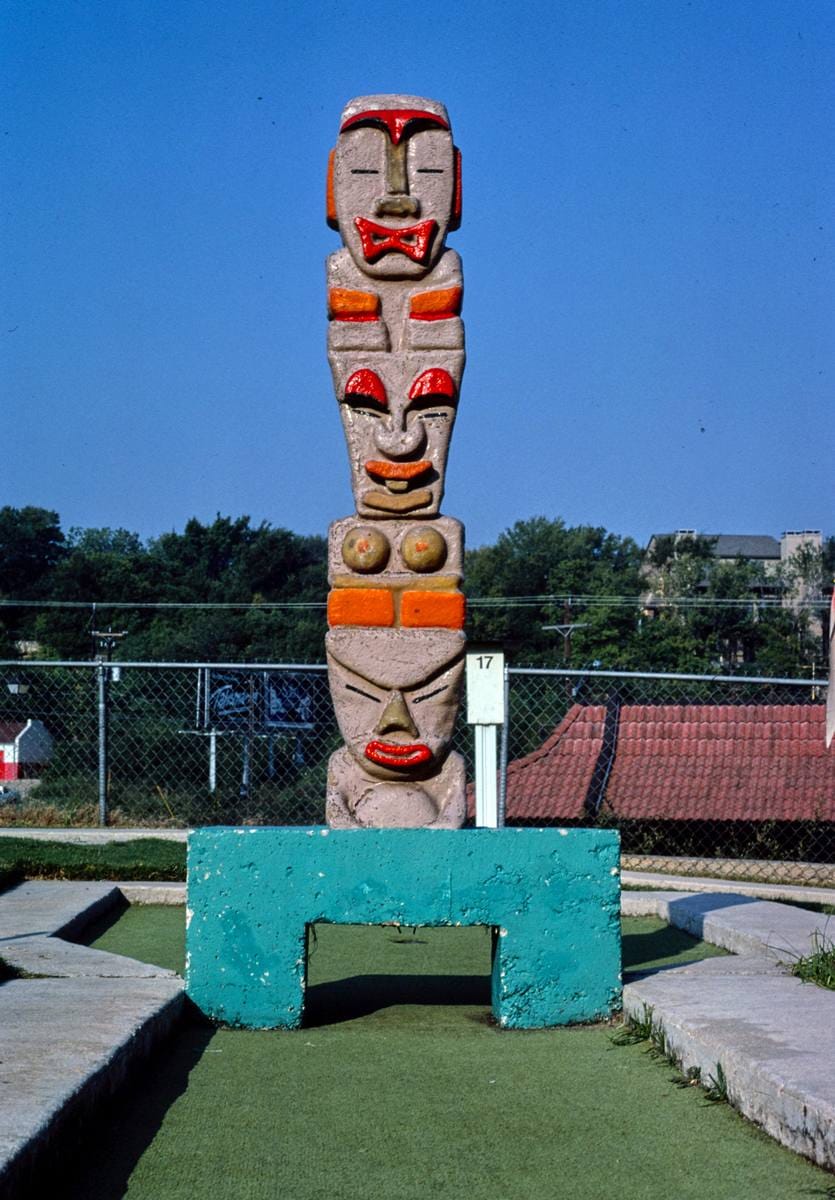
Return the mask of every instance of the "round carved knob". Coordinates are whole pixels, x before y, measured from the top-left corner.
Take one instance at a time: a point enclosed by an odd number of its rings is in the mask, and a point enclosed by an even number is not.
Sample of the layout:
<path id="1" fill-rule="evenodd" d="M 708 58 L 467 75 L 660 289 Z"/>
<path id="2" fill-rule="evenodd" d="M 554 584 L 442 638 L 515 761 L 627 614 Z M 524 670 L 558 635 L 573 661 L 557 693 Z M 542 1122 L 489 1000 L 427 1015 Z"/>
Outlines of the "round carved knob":
<path id="1" fill-rule="evenodd" d="M 427 526 L 421 526 L 409 531 L 404 537 L 401 546 L 401 555 L 406 565 L 416 572 L 423 573 L 435 571 L 442 567 L 447 558 L 447 544 L 443 536 L 436 530 Z"/>
<path id="2" fill-rule="evenodd" d="M 342 558 L 348 567 L 360 573 L 372 573 L 381 571 L 387 564 L 390 553 L 390 544 L 383 532 L 371 527 L 365 526 L 353 529 L 346 536 L 342 545 Z"/>

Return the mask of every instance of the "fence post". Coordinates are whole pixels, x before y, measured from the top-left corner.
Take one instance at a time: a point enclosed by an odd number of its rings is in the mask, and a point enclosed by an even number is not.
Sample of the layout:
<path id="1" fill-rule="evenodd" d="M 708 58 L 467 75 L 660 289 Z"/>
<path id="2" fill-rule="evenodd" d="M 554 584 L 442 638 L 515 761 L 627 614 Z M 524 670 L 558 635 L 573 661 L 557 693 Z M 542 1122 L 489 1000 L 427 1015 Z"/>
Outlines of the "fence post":
<path id="1" fill-rule="evenodd" d="M 99 823 L 103 828 L 107 823 L 107 737 L 108 733 L 107 708 L 107 679 L 108 669 L 105 661 L 99 660 L 96 664 L 98 709 L 98 793 Z"/>
<path id="2" fill-rule="evenodd" d="M 509 668 L 505 663 L 503 686 L 503 718 L 500 737 L 499 788 L 498 801 L 498 827 L 502 829 L 505 825 L 507 790 L 507 776 L 509 745 L 509 707 L 510 691 Z"/>
<path id="3" fill-rule="evenodd" d="M 505 677 L 504 653 L 499 649 L 483 646 L 470 648 L 466 654 L 467 722 L 474 727 L 475 775 L 475 823 L 477 827 L 500 827 L 497 776 L 497 746 L 496 725 L 504 725 Z"/>

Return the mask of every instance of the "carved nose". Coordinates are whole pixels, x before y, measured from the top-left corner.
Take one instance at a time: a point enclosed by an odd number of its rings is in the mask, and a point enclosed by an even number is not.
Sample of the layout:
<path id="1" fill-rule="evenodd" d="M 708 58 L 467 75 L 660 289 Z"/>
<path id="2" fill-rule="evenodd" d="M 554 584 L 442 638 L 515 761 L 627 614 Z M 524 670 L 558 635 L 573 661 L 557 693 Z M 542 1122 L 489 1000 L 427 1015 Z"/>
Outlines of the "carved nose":
<path id="1" fill-rule="evenodd" d="M 418 730 L 412 721 L 402 693 L 394 690 L 390 695 L 374 732 L 382 735 L 394 732 L 404 732 L 413 737 L 417 736 Z"/>
<path id="2" fill-rule="evenodd" d="M 406 195 L 395 194 L 379 198 L 375 201 L 374 212 L 376 216 L 416 217 L 420 215 L 420 204 L 417 198 Z"/>
<path id="3" fill-rule="evenodd" d="M 416 421 L 410 426 L 406 425 L 400 429 L 392 428 L 388 423 L 378 422 L 375 431 L 374 441 L 380 452 L 390 458 L 403 458 L 420 452 L 425 444 L 426 440 L 426 432 L 422 422 Z"/>
<path id="4" fill-rule="evenodd" d="M 390 141 L 386 142 L 386 192 L 388 196 L 399 195 L 405 196 L 409 193 L 407 162 L 407 144 L 402 141 L 395 145 Z"/>
<path id="5" fill-rule="evenodd" d="M 407 143 L 401 142 L 396 146 L 389 141 L 386 148 L 385 194 L 375 200 L 374 211 L 376 216 L 417 217 L 420 213 L 420 203 L 418 199 L 409 195 L 409 186 L 407 162 Z"/>

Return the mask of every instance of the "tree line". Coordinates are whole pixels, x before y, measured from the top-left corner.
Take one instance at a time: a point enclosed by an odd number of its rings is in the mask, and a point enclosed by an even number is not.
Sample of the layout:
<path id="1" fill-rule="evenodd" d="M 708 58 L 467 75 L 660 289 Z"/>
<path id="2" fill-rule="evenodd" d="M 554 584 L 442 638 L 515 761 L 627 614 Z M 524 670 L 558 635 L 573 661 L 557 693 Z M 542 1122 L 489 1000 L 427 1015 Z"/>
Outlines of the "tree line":
<path id="1" fill-rule="evenodd" d="M 828 597 L 835 568 L 835 537 L 826 540 L 822 552 L 806 550 L 775 569 L 750 560 L 717 561 L 709 538 L 658 538 L 649 555 L 632 539 L 592 526 L 568 526 L 560 518 L 537 517 L 515 523 L 492 544 L 466 552 L 465 587 L 470 599 L 468 633 L 473 640 L 502 644 L 512 664 L 618 669 L 818 676 L 826 670 L 826 611 L 796 603 L 802 594 Z M 326 538 L 300 535 L 268 523 L 218 515 L 210 524 L 191 519 L 182 530 L 147 540 L 121 528 L 62 529 L 58 513 L 40 507 L 0 509 L 0 657 L 35 653 L 42 658 L 85 659 L 93 655 L 93 628 L 126 631 L 116 656 L 130 660 L 322 662 L 327 584 Z M 131 606 L 110 609 L 112 601 Z"/>

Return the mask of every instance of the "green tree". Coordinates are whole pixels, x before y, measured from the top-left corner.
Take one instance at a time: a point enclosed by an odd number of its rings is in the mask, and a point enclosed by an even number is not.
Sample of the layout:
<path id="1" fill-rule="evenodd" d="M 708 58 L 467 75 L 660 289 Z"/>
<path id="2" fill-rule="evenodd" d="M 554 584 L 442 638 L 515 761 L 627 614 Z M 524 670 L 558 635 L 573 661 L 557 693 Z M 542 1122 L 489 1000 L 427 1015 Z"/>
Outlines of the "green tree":
<path id="1" fill-rule="evenodd" d="M 38 599 L 48 594 L 53 570 L 67 552 L 57 512 L 34 506 L 20 508 L 0 507 L 0 600 L 15 601 Z M 13 653 L 15 640 L 32 637 L 36 614 L 32 608 L 3 606 L 0 612 L 0 654 L 9 655 Z"/>
<path id="2" fill-rule="evenodd" d="M 219 516 L 208 526 L 192 518 L 181 534 L 169 532 L 149 544 L 149 559 L 159 574 L 157 598 L 169 602 L 241 605 L 240 609 L 186 609 L 154 612 L 142 638 L 132 639 L 131 654 L 149 658 L 177 659 L 322 661 L 324 629 L 323 608 L 295 608 L 264 610 L 248 607 L 262 602 L 324 605 L 327 588 L 325 539 L 316 537 L 302 537 L 264 522 L 254 528 L 246 516 L 235 519 Z"/>
<path id="3" fill-rule="evenodd" d="M 94 627 L 112 625 L 132 633 L 142 629 L 148 620 L 148 612 L 137 607 L 118 609 L 93 607 L 113 601 L 121 601 L 134 605 L 156 600 L 162 577 L 137 534 L 122 529 L 98 528 L 82 529 L 72 528 L 66 542 L 67 550 L 50 575 L 49 597 L 56 602 L 90 603 L 89 609 L 48 607 L 40 611 L 35 622 L 35 636 L 49 656 L 73 659 L 88 658 L 94 649 L 90 633 Z"/>
<path id="4" fill-rule="evenodd" d="M 472 607 L 469 627 L 474 640 L 501 641 L 515 665 L 560 665 L 563 661 L 564 640 L 555 632 L 541 628 L 545 625 L 587 623 L 590 630 L 576 630 L 572 637 L 571 660 L 574 665 L 605 656 L 607 666 L 619 657 L 622 642 L 633 634 L 637 619 L 637 608 L 606 604 L 607 597 L 626 595 L 638 598 L 641 554 L 636 542 L 590 526 L 567 527 L 561 519 L 536 518 L 518 522 L 500 536 L 495 545 L 468 552 L 466 563 L 466 585 L 469 596 L 511 601 L 494 607 Z M 593 608 L 585 601 L 555 603 L 547 599 L 519 600 L 523 597 L 547 597 L 554 596 L 600 597 Z"/>
<path id="5" fill-rule="evenodd" d="M 66 547 L 57 512 L 32 506 L 17 509 L 7 506 L 0 509 L 0 559 L 3 565 L 0 587 L 4 597 L 19 599 L 36 598 L 44 594 L 51 571 L 66 553 Z"/>

